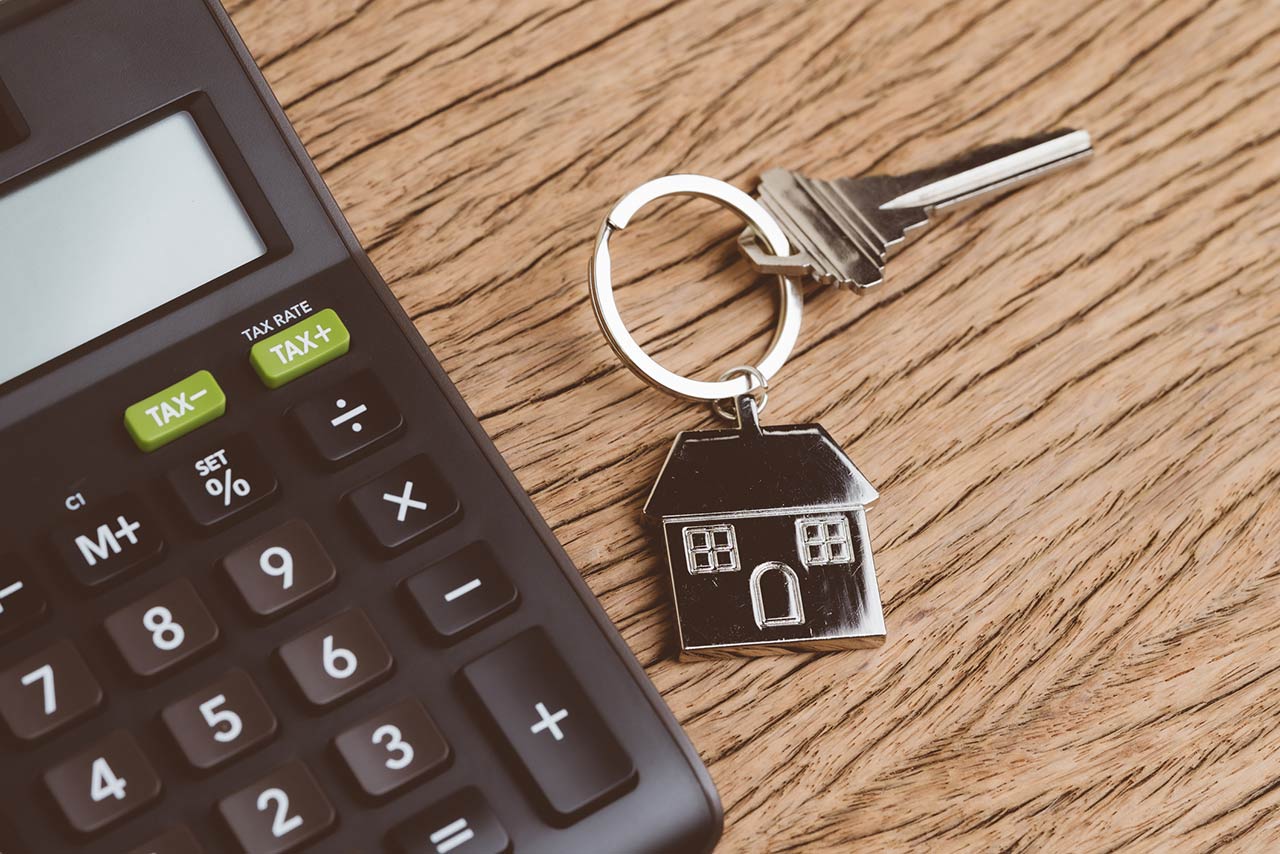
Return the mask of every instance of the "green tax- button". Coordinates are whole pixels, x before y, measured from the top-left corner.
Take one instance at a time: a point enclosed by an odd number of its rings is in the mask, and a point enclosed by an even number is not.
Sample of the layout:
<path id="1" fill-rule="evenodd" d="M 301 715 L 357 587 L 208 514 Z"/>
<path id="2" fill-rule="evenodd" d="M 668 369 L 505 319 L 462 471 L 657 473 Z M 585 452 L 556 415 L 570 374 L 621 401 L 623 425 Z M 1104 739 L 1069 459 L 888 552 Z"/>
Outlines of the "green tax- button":
<path id="1" fill-rule="evenodd" d="M 290 326 L 253 345 L 250 352 L 250 361 L 261 380 L 268 388 L 277 388 L 346 353 L 350 344 L 350 334 L 333 309 L 325 309 L 306 319 Z"/>
<path id="2" fill-rule="evenodd" d="M 209 371 L 200 371 L 128 407 L 124 416 L 125 427 L 139 448 L 148 453 L 223 415 L 226 408 L 226 396 Z"/>

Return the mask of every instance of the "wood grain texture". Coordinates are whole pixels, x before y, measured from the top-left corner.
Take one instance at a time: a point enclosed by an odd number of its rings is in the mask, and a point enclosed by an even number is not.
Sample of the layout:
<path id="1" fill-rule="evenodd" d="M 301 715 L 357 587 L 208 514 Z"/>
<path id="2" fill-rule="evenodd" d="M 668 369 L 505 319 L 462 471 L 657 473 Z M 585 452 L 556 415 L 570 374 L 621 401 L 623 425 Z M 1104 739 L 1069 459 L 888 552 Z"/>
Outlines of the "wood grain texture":
<path id="1" fill-rule="evenodd" d="M 233 16 L 372 257 L 500 447 L 708 762 L 728 809 L 724 851 L 1265 851 L 1280 848 L 1280 141 L 1280 4 L 1272 0 L 1165 0 L 1161 2 L 640 0 L 588 3 L 571 0 L 236 0 Z M 870 519 L 890 639 L 880 651 L 682 664 L 674 661 L 671 610 L 657 540 L 639 509 L 675 431 L 710 425 L 708 411 L 652 392 L 617 363 L 594 325 L 584 273 L 600 218 L 627 188 L 671 170 L 706 172 L 749 188 L 763 169 L 781 164 L 824 177 L 918 168 L 976 145 L 1061 126 L 1091 129 L 1099 152 L 1093 163 L 944 219 L 892 262 L 886 283 L 867 297 L 812 288 L 799 350 L 775 382 L 767 422 L 822 421 L 882 493 Z M 773 285 L 750 274 L 730 245 L 736 222 L 704 202 L 674 202 L 616 240 L 621 307 L 640 339 L 670 367 L 709 376 L 759 353 L 773 319 Z"/>

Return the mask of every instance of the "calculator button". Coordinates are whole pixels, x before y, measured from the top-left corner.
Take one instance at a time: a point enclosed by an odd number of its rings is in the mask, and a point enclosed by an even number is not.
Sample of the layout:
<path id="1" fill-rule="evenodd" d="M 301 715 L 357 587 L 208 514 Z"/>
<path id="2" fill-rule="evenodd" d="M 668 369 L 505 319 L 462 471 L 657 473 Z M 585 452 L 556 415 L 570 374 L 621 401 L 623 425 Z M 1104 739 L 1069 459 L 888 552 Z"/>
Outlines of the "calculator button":
<path id="1" fill-rule="evenodd" d="M 248 608 L 257 616 L 267 618 L 279 615 L 332 585 L 337 577 L 334 564 L 308 524 L 300 520 L 291 520 L 260 536 L 232 552 L 223 561 L 225 571 Z"/>
<path id="2" fill-rule="evenodd" d="M 554 812 L 564 818 L 576 817 L 616 795 L 634 779 L 635 768 L 542 630 L 531 628 L 462 669 L 465 678 Z"/>
<path id="3" fill-rule="evenodd" d="M 321 394 L 297 405 L 291 412 L 291 417 L 316 453 L 324 460 L 331 463 L 345 462 L 370 449 L 400 429 L 403 424 L 403 418 L 382 385 L 371 372 L 365 371 L 332 386 Z"/>
<path id="4" fill-rule="evenodd" d="M 434 565 L 406 582 L 406 588 L 433 634 L 439 639 L 448 641 L 479 629 L 515 607 L 518 597 L 516 589 L 499 567 L 487 545 L 475 543 Z"/>
<path id="5" fill-rule="evenodd" d="M 52 544 L 61 562 L 78 582 L 89 587 L 98 586 L 157 559 L 163 550 L 163 541 L 158 528 L 137 497 L 125 495 L 94 503 L 76 514 L 76 520 L 58 528 L 52 539 Z"/>
<path id="6" fill-rule="evenodd" d="M 187 827 L 183 826 L 177 826 L 169 830 L 132 850 L 129 854 L 203 854 L 204 850 Z"/>
<path id="7" fill-rule="evenodd" d="M 200 371 L 128 407 L 124 415 L 125 427 L 137 446 L 145 452 L 150 452 L 222 416 L 226 408 L 226 397 L 213 376 L 207 371 Z"/>
<path id="8" fill-rule="evenodd" d="M 418 701 L 407 700 L 339 735 L 334 741 L 336 749 L 364 792 L 371 797 L 383 797 L 432 771 L 442 769 L 449 760 L 450 750 L 439 730 Z"/>
<path id="9" fill-rule="evenodd" d="M 325 309 L 254 344 L 250 352 L 251 364 L 261 380 L 269 388 L 276 389 L 346 353 L 350 345 L 350 334 L 334 309 Z"/>
<path id="10" fill-rule="evenodd" d="M 30 573 L 12 556 L 0 556 L 0 639 L 13 635 L 37 622 L 46 612 L 47 604 L 43 595 L 30 579 Z"/>
<path id="11" fill-rule="evenodd" d="M 219 636 L 219 629 L 200 597 L 189 581 L 180 578 L 109 616 L 104 623 L 107 634 L 131 670 L 138 676 L 150 677 L 174 667 L 214 644 Z"/>
<path id="12" fill-rule="evenodd" d="M 191 518 L 201 526 L 213 526 L 224 522 L 275 493 L 278 485 L 274 473 L 249 436 L 240 433 L 194 457 L 169 472 L 168 480 Z"/>
<path id="13" fill-rule="evenodd" d="M 251 678 L 243 671 L 233 670 L 211 685 L 164 709 L 161 714 L 163 723 L 189 763 L 198 770 L 209 770 L 270 740 L 277 730 L 277 720 Z"/>
<path id="14" fill-rule="evenodd" d="M 117 731 L 95 743 L 93 747 L 55 766 L 45 774 L 45 783 L 71 826 L 80 833 L 92 833 L 140 809 L 158 797 L 161 791 L 160 780 L 132 737 L 124 731 Z"/>
<path id="15" fill-rule="evenodd" d="M 350 610 L 333 618 L 321 626 L 283 645 L 279 651 L 280 658 L 305 698 L 314 706 L 323 707 L 344 699 L 390 675 L 393 665 L 393 657 L 362 610 Z"/>
<path id="16" fill-rule="evenodd" d="M 512 846 L 508 834 L 481 794 L 475 789 L 469 788 L 458 792 L 439 802 L 397 828 L 392 835 L 397 851 L 404 854 L 506 854 Z"/>
<path id="17" fill-rule="evenodd" d="M 346 499 L 357 516 L 379 544 L 388 549 L 403 547 L 451 521 L 460 509 L 457 500 L 426 457 L 421 455 L 412 458 L 386 474 L 350 493 Z"/>
<path id="18" fill-rule="evenodd" d="M 102 702 L 104 693 L 85 662 L 70 641 L 64 639 L 0 673 L 0 713 L 11 732 L 18 738 L 25 741 L 35 740 L 64 727 L 94 711 Z"/>
<path id="19" fill-rule="evenodd" d="M 218 805 L 218 810 L 245 854 L 279 854 L 292 851 L 326 833 L 336 820 L 335 810 L 306 766 L 301 761 L 295 760 L 279 768 L 256 783 L 222 800 Z"/>

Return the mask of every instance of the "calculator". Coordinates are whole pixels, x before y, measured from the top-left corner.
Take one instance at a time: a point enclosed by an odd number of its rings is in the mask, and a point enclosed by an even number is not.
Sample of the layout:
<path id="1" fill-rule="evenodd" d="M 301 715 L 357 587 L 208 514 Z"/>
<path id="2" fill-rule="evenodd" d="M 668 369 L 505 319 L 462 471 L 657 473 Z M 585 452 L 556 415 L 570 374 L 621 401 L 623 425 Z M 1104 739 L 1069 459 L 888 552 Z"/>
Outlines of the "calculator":
<path id="1" fill-rule="evenodd" d="M 722 809 L 707 772 L 657 693 L 355 239 L 221 6 L 204 0 L 0 0 L 0 853 L 154 854 L 324 852 L 621 854 L 710 851 L 721 832 Z"/>

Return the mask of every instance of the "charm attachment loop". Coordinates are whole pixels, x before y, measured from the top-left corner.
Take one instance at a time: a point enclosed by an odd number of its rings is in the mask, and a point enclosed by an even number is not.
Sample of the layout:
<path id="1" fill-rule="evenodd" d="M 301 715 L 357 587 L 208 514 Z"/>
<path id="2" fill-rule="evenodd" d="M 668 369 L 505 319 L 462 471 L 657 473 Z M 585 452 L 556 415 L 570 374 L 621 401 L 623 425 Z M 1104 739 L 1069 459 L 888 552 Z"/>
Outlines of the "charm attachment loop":
<path id="1" fill-rule="evenodd" d="M 720 382 L 726 381 L 736 376 L 745 375 L 751 380 L 752 385 L 748 392 L 740 397 L 749 397 L 755 402 L 754 413 L 763 412 L 768 402 L 769 382 L 757 368 L 750 366 L 738 366 L 730 369 L 719 377 Z M 741 422 L 741 403 L 735 398 L 731 400 L 725 399 L 714 401 L 710 404 L 714 414 L 728 422 Z"/>
<path id="2" fill-rule="evenodd" d="M 608 243 L 612 234 L 625 228 L 641 207 L 659 198 L 675 195 L 693 195 L 713 201 L 737 213 L 775 256 L 788 256 L 791 251 L 789 242 L 779 223 L 761 204 L 742 191 L 722 181 L 700 175 L 680 174 L 667 176 L 647 182 L 624 196 L 608 215 L 599 234 L 589 272 L 590 292 L 597 319 L 606 338 L 615 352 L 627 367 L 651 385 L 683 399 L 713 402 L 729 400 L 765 387 L 789 356 L 798 338 L 803 306 L 803 290 L 793 279 L 779 275 L 780 304 L 777 322 L 767 353 L 755 367 L 732 369 L 716 382 L 699 381 L 675 373 L 661 366 L 643 350 L 631 335 L 622 320 L 614 299 Z"/>

